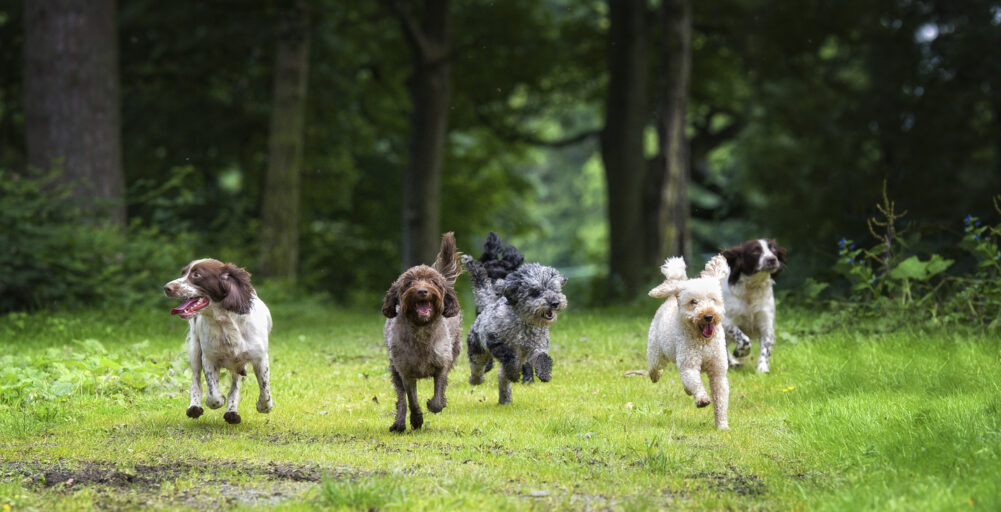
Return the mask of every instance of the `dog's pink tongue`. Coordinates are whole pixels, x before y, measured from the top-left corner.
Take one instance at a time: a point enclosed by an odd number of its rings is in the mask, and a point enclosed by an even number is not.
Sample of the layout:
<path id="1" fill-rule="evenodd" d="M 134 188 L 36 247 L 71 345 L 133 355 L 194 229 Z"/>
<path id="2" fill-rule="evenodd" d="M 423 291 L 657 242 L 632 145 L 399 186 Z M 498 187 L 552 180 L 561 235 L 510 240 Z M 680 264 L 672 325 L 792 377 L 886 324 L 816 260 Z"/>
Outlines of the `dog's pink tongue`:
<path id="1" fill-rule="evenodd" d="M 419 304 L 416 308 L 419 314 L 424 315 L 430 315 L 432 311 L 432 307 L 430 303 Z"/>
<path id="2" fill-rule="evenodd" d="M 703 336 L 707 338 L 711 337 L 713 334 L 715 325 L 711 323 L 710 323 L 703 326 L 702 331 Z"/>
<path id="3" fill-rule="evenodd" d="M 170 315 L 175 315 L 179 314 L 183 312 L 194 303 L 199 300 L 197 297 L 193 298 L 187 300 L 181 304 L 174 308 L 170 310 Z"/>

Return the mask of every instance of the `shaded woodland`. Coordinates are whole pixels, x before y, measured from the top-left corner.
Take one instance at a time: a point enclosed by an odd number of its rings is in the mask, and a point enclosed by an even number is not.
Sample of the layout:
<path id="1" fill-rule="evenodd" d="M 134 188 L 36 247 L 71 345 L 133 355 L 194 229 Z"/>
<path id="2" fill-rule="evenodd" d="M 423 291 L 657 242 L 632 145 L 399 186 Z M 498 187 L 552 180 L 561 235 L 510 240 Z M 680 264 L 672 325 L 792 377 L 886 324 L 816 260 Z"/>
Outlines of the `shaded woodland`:
<path id="1" fill-rule="evenodd" d="M 899 241 L 914 252 L 948 253 L 968 214 L 996 221 L 991 199 L 1001 191 L 1001 1 L 971 1 L 582 0 L 388 0 L 365 2 L 334 0 L 174 2 L 91 0 L 0 1 L 0 241 L 0 310 L 95 300 L 82 289 L 101 272 L 138 277 L 115 282 L 138 296 L 146 284 L 161 282 L 190 258 L 209 256 L 236 261 L 262 276 L 350 301 L 380 293 L 403 266 L 431 260 L 442 231 L 455 230 L 461 250 L 475 253 L 489 229 L 515 242 L 529 258 L 557 266 L 569 275 L 580 304 L 641 297 L 666 256 L 680 254 L 699 259 L 748 238 L 775 237 L 790 250 L 790 265 L 780 285 L 795 289 L 804 279 L 831 276 L 841 237 L 876 245 L 866 226 L 885 187 L 903 212 Z"/>

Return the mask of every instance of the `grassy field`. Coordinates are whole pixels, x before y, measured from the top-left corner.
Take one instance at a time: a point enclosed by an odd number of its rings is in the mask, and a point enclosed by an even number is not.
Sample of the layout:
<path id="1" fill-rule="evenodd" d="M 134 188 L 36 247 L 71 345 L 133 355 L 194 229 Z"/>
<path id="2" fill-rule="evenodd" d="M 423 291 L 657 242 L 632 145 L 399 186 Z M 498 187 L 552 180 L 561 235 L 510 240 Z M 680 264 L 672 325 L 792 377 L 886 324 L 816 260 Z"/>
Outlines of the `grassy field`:
<path id="1" fill-rule="evenodd" d="M 200 509 L 273 507 L 280 509 L 347 508 L 395 510 L 482 509 L 655 510 L 664 508 L 762 510 L 941 510 L 1001 508 L 1001 338 L 947 330 L 939 332 L 858 333 L 849 325 L 817 333 L 808 314 L 787 312 L 781 319 L 771 375 L 761 375 L 747 369 L 731 371 L 730 432 L 715 431 L 711 408 L 697 409 L 670 372 L 658 385 L 625 372 L 644 368 L 645 336 L 656 302 L 634 310 L 596 311 L 569 309 L 552 329 L 554 377 L 549 384 L 515 385 L 513 405 L 498 406 L 495 381 L 470 387 L 466 359 L 452 371 L 448 408 L 439 415 L 425 414 L 424 429 L 391 435 L 394 394 L 387 374 L 378 309 L 351 313 L 320 304 L 274 304 L 275 327 L 271 348 L 275 410 L 267 416 L 255 412 L 256 380 L 247 378 L 240 408 L 243 424 L 227 425 L 219 409 L 194 420 L 185 417 L 189 376 L 183 346 L 185 323 L 167 315 L 168 304 L 154 311 L 108 312 L 14 315 L 0 319 L 0 510 L 124 508 Z M 418 394 L 429 398 L 430 381 L 423 381 Z"/>

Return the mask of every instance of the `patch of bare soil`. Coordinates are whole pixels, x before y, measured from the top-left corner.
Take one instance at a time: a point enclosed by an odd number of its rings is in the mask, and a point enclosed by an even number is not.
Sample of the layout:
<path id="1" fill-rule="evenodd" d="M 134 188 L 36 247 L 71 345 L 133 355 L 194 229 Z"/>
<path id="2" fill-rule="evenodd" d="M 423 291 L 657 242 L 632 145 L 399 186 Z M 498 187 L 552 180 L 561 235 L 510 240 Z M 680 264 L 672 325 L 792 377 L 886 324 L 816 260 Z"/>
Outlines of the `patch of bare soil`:
<path id="1" fill-rule="evenodd" d="M 758 496 L 765 493 L 766 489 L 764 484 L 758 476 L 751 473 L 742 472 L 733 466 L 729 466 L 727 471 L 720 471 L 704 472 L 688 476 L 691 478 L 696 478 L 704 481 L 709 488 L 718 491 L 732 492 L 740 496 Z"/>
<path id="2" fill-rule="evenodd" d="M 242 475 L 263 476 L 271 480 L 301 482 L 318 482 L 325 473 L 335 475 L 347 472 L 344 468 L 322 468 L 318 466 L 278 463 L 269 463 L 265 465 L 250 465 L 238 462 L 182 461 L 154 464 L 138 464 L 130 468 L 122 468 L 106 462 L 92 461 L 74 462 L 61 461 L 53 463 L 29 462 L 16 462 L 7 465 L 0 474 L 5 478 L 19 476 L 27 479 L 30 483 L 47 488 L 59 485 L 70 487 L 77 485 L 101 485 L 118 488 L 150 487 L 165 481 L 172 481 L 188 475 L 195 474 L 212 479 L 225 479 L 227 474 L 237 473 Z"/>

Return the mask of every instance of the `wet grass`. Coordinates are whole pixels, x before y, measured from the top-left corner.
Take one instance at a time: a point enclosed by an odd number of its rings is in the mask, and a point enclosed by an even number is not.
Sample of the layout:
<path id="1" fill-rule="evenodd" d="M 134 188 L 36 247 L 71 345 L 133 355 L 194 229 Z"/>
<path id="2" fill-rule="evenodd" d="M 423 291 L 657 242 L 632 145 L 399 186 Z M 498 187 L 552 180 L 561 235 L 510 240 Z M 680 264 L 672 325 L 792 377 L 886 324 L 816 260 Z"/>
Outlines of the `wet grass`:
<path id="1" fill-rule="evenodd" d="M 144 386 L 105 387 L 106 378 L 51 398 L 0 402 L 0 504 L 19 509 L 162 508 L 167 509 L 240 508 L 406 510 L 479 509 L 655 510 L 664 508 L 766 510 L 946 510 L 1001 506 L 1001 337 L 953 332 L 860 332 L 857 325 L 812 333 L 806 313 L 787 312 L 781 319 L 771 375 L 744 369 L 731 372 L 730 432 L 715 431 L 711 408 L 696 409 L 672 372 L 656 385 L 625 372 L 644 367 L 646 329 L 656 305 L 610 311 L 567 310 L 552 330 L 554 381 L 514 386 L 514 404 L 498 406 L 495 379 L 470 387 L 465 360 L 452 371 L 448 407 L 440 415 L 425 414 L 424 429 L 391 435 L 394 394 L 387 373 L 378 310 L 351 313 L 318 303 L 273 304 L 272 375 L 276 409 L 268 416 L 255 412 L 256 380 L 245 380 L 240 425 L 226 425 L 219 409 L 192 421 L 185 416 L 188 380 L 183 345 L 185 324 L 161 311 L 134 311 L 122 322 L 97 313 L 17 315 L 0 319 L 0 355 L 7 364 L 70 353 L 61 348 L 89 339 L 100 341 L 113 365 L 164 373 Z M 430 382 L 420 383 L 420 398 L 429 399 Z"/>

